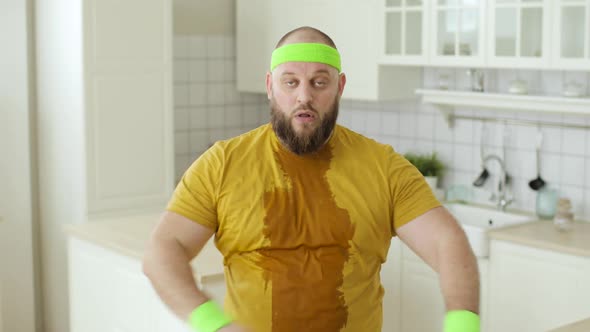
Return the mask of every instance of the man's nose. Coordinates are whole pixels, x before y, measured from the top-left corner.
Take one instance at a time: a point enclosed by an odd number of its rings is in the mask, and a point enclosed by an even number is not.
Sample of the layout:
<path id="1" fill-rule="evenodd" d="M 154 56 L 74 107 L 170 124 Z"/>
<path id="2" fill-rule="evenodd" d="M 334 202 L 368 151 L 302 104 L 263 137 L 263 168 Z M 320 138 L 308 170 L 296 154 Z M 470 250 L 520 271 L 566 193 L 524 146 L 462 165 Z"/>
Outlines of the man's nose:
<path id="1" fill-rule="evenodd" d="M 308 83 L 302 83 L 304 84 L 300 84 L 298 91 L 297 100 L 299 104 L 310 104 L 313 99 L 313 93 L 312 86 Z"/>

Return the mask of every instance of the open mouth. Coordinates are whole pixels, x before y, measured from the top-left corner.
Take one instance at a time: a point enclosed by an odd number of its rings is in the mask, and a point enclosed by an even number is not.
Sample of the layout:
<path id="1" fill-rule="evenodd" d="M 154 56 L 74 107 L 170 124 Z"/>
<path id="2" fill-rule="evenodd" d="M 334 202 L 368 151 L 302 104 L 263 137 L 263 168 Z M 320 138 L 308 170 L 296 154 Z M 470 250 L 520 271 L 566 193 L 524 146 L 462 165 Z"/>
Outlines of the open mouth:
<path id="1" fill-rule="evenodd" d="M 310 120 L 315 119 L 316 115 L 315 116 L 314 112 L 308 111 L 300 111 L 295 114 L 295 118 L 297 118 L 303 120 Z"/>
<path id="2" fill-rule="evenodd" d="M 295 113 L 294 120 L 297 122 L 304 124 L 312 123 L 315 122 L 316 116 L 313 112 L 300 112 L 296 114 Z"/>

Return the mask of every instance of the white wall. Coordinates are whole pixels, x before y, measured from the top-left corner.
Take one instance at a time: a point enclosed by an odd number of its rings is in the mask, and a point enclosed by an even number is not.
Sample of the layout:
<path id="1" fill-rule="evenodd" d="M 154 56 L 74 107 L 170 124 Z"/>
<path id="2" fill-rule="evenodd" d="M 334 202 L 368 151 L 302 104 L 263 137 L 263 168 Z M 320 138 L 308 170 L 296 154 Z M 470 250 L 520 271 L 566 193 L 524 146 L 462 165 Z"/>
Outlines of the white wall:
<path id="1" fill-rule="evenodd" d="M 268 121 L 269 115 L 266 95 L 239 93 L 236 89 L 234 36 L 210 34 L 208 35 L 176 36 L 174 44 L 175 146 L 175 167 L 177 180 L 197 157 L 216 141 L 239 135 Z"/>
<path id="2" fill-rule="evenodd" d="M 86 204 L 84 166 L 84 126 L 83 98 L 82 47 L 81 2 L 66 0 L 36 0 L 35 18 L 37 73 L 37 116 L 40 236 L 42 271 L 43 309 L 44 313 L 43 332 L 67 332 L 69 324 L 68 299 L 67 260 L 65 238 L 63 231 L 63 224 L 83 221 L 86 217 Z"/>
<path id="3" fill-rule="evenodd" d="M 234 34 L 235 26 L 235 0 L 174 0 L 174 33 L 178 35 L 197 35 L 204 34 L 221 35 Z"/>
<path id="4" fill-rule="evenodd" d="M 235 0 L 208 0 L 204 1 L 182 0 L 174 0 L 174 98 L 175 136 L 175 179 L 179 179 L 190 164 L 215 141 L 235 136 L 266 122 L 269 114 L 265 96 L 253 94 L 239 93 L 236 89 L 235 66 Z"/>
<path id="5" fill-rule="evenodd" d="M 0 220 L 0 270 L 0 331 L 9 332 L 15 331 L 24 332 L 39 331 L 38 327 L 40 310 L 36 310 L 36 290 L 35 273 L 37 269 L 34 263 L 35 256 L 33 198 L 34 170 L 31 166 L 33 161 L 32 144 L 32 115 L 34 107 L 34 96 L 30 89 L 33 83 L 32 46 L 29 37 L 31 33 L 32 1 L 12 0 L 0 1 L 0 43 L 2 50 L 0 58 Z"/>

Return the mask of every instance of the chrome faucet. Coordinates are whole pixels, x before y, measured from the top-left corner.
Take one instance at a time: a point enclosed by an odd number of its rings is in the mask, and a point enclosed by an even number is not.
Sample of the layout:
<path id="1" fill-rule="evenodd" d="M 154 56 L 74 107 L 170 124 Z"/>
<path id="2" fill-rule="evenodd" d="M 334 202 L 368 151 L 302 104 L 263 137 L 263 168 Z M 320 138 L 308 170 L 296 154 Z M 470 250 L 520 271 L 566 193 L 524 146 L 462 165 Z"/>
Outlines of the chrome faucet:
<path id="1" fill-rule="evenodd" d="M 496 195 L 492 195 L 492 200 L 497 199 L 497 206 L 500 211 L 505 211 L 508 205 L 513 202 L 513 199 L 508 199 L 506 193 L 506 169 L 504 161 L 498 156 L 494 154 L 490 154 L 484 158 L 483 162 L 484 164 L 490 160 L 494 160 L 498 162 L 501 168 L 501 172 L 499 182 L 498 194 L 496 199 Z"/>

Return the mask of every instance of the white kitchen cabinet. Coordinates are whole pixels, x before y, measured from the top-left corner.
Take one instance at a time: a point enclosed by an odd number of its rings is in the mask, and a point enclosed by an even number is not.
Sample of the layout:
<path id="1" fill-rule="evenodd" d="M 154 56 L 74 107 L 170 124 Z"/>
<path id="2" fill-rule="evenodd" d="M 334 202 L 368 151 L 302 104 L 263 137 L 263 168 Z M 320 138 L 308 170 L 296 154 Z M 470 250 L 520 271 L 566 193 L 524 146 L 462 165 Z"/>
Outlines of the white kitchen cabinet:
<path id="1" fill-rule="evenodd" d="M 479 67 L 486 66 L 486 49 L 485 36 L 487 19 L 486 12 L 486 0 L 382 0 L 380 8 L 381 12 L 380 29 L 383 36 L 380 46 L 380 63 L 392 65 L 405 65 L 409 64 L 433 66 Z"/>
<path id="2" fill-rule="evenodd" d="M 460 67 L 480 67 L 485 65 L 486 55 L 485 31 L 486 27 L 486 2 L 482 0 L 382 0 L 380 8 L 381 12 L 380 29 L 383 36 L 380 46 L 380 64 L 403 65 L 453 66 Z"/>
<path id="3" fill-rule="evenodd" d="M 144 276 L 141 266 L 141 260 L 75 237 L 70 237 L 68 253 L 69 257 L 70 317 L 70 332 L 103 332 L 107 331 L 126 332 L 190 332 L 185 323 L 174 315 L 158 297 L 148 279 Z M 225 285 L 223 274 L 214 274 L 201 276 L 196 275 L 199 288 L 209 295 L 216 302 L 222 304 L 225 296 Z M 216 250 L 211 245 L 204 250 Z"/>
<path id="4" fill-rule="evenodd" d="M 413 89 L 421 85 L 421 69 L 414 67 L 379 66 L 381 34 L 379 30 L 378 16 L 380 12 L 378 5 L 381 0 L 356 1 L 352 0 L 305 0 L 296 2 L 285 0 L 238 0 L 236 4 L 237 64 L 237 89 L 246 92 L 266 93 L 264 76 L 269 69 L 271 53 L 279 39 L 287 32 L 301 26 L 311 26 L 319 29 L 328 34 L 335 42 L 341 54 L 343 71 L 348 76 L 343 98 L 370 100 L 405 98 L 414 97 Z"/>
<path id="5" fill-rule="evenodd" d="M 381 56 L 380 63 L 383 64 L 427 65 L 427 33 L 429 26 L 428 5 L 431 1 L 415 0 L 382 0 L 381 5 L 384 9 L 379 22 L 381 23 L 379 30 L 383 32 L 382 42 L 379 43 Z"/>
<path id="6" fill-rule="evenodd" d="M 432 23 L 429 30 L 429 42 L 430 64 L 441 66 L 476 67 L 485 65 L 485 41 L 486 17 L 485 12 L 486 1 L 482 0 L 438 0 L 432 2 L 430 13 Z"/>
<path id="7" fill-rule="evenodd" d="M 85 115 L 86 129 L 83 133 L 86 144 L 86 179 L 89 213 L 95 213 L 119 209 L 141 209 L 156 204 L 163 204 L 169 199 L 173 185 L 173 130 L 171 93 L 172 89 L 171 70 L 172 66 L 171 45 L 171 0 L 139 1 L 94 0 L 84 1 L 82 53 L 84 101 L 82 111 Z"/>
<path id="8" fill-rule="evenodd" d="M 432 331 L 436 331 L 441 329 L 443 325 L 443 320 L 445 313 L 445 307 L 439 283 L 438 274 L 436 273 L 409 249 L 403 245 L 402 251 L 401 314 L 401 324 L 400 331 L 409 332 Z M 423 318 L 428 316 L 428 320 Z"/>
<path id="9" fill-rule="evenodd" d="M 553 5 L 552 12 L 554 16 L 554 21 L 552 34 L 553 48 L 553 66 L 561 69 L 580 70 L 590 70 L 590 0 L 554 0 Z"/>
<path id="10" fill-rule="evenodd" d="M 86 332 L 119 331 L 123 332 L 140 331 L 149 331 L 154 332 L 155 318 L 153 307 L 155 295 L 147 279 L 142 275 L 140 261 L 114 254 L 105 249 L 77 239 L 71 239 L 69 245 L 69 271 L 71 318 L 70 332 L 82 331 Z"/>
<path id="11" fill-rule="evenodd" d="M 490 314 L 490 331 L 516 332 L 529 331 L 547 331 L 590 316 L 590 258 L 534 248 L 499 240 L 491 240 L 490 282 L 490 300 L 489 304 Z"/>
<path id="12" fill-rule="evenodd" d="M 544 0 L 512 1 L 490 0 L 488 38 L 489 48 L 487 65 L 493 67 L 529 68 L 575 70 L 590 70 L 590 0 Z"/>
<path id="13" fill-rule="evenodd" d="M 278 39 L 273 41 L 270 35 L 275 34 L 270 28 L 274 16 L 272 13 L 273 2 L 266 0 L 236 0 L 236 72 L 237 90 L 245 92 L 266 93 L 265 82 L 265 75 L 270 66 L 270 55 Z"/>
<path id="14" fill-rule="evenodd" d="M 488 32 L 487 36 L 488 48 L 488 59 L 487 64 L 494 67 L 533 68 L 547 68 L 550 60 L 551 28 L 551 9 L 549 0 L 513 1 L 490 0 L 488 14 Z"/>
<path id="15" fill-rule="evenodd" d="M 35 2 L 36 96 L 36 168 L 38 177 L 40 260 L 49 263 L 41 265 L 42 284 L 45 330 L 67 332 L 68 297 L 66 248 L 62 225 L 77 224 L 105 215 L 120 215 L 163 210 L 174 188 L 172 86 L 172 0 L 141 1 L 91 0 L 39 0 Z"/>
<path id="16" fill-rule="evenodd" d="M 383 319 L 382 332 L 400 332 L 401 302 L 401 264 L 401 248 L 402 244 L 399 239 L 396 237 L 392 239 L 386 262 L 382 266 L 380 276 L 382 285 L 384 289 L 383 306 Z"/>
<path id="17" fill-rule="evenodd" d="M 490 0 L 489 8 L 487 16 L 488 26 L 487 40 L 488 46 L 486 66 L 491 67 L 578 70 L 590 70 L 590 0 L 544 0 L 512 1 Z"/>
<path id="18" fill-rule="evenodd" d="M 76 2 L 76 6 L 60 6 L 59 1 L 43 0 L 39 2 L 38 68 L 40 177 L 42 190 L 60 192 L 71 183 L 75 186 L 75 195 L 79 202 L 69 202 L 65 205 L 78 205 L 85 209 L 84 214 L 89 216 L 128 211 L 162 208 L 170 197 L 173 185 L 172 42 L 172 5 L 170 0 L 142 1 L 89 0 Z"/>
<path id="19" fill-rule="evenodd" d="M 386 65 L 409 65 L 468 67 L 551 69 L 564 70 L 590 70 L 590 0 L 434 0 L 430 1 L 418 0 L 381 0 L 380 9 L 379 31 L 382 36 L 379 46 L 379 63 Z"/>
<path id="20" fill-rule="evenodd" d="M 383 303 L 384 316 L 382 332 L 409 332 L 438 331 L 442 329 L 446 310 L 444 300 L 441 292 L 438 274 L 434 271 L 398 239 L 394 237 L 388 256 L 387 262 L 382 266 L 381 277 L 385 292 Z M 488 259 L 480 258 L 478 262 L 480 277 L 480 315 L 482 332 L 488 331 L 487 325 L 488 271 Z"/>

